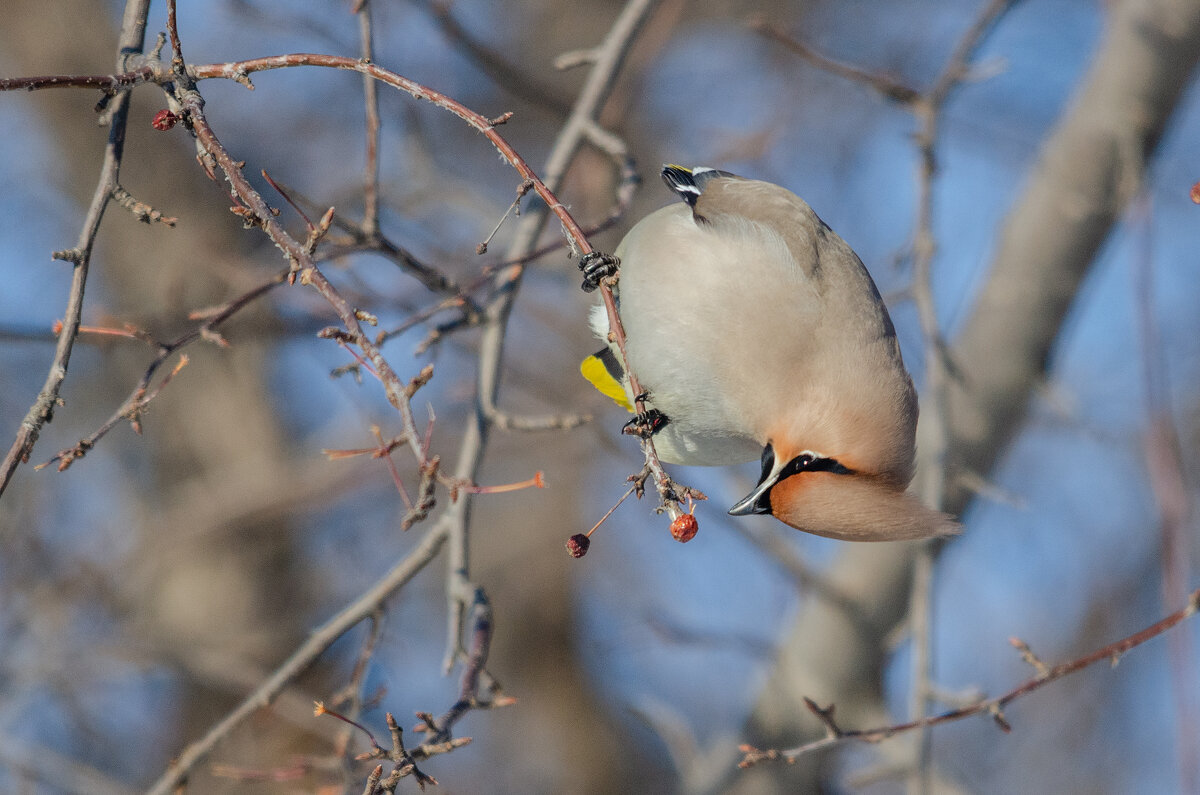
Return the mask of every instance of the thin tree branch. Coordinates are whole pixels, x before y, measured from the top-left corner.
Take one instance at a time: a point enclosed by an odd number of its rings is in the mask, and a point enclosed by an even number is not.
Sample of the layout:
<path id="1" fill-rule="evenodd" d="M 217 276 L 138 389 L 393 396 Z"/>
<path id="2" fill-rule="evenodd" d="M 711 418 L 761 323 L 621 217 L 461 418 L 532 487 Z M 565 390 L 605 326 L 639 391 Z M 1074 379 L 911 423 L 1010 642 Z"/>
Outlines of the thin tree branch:
<path id="1" fill-rule="evenodd" d="M 563 224 L 565 232 L 583 254 L 592 250 L 579 226 L 566 208 L 554 195 L 514 149 L 496 130 L 496 120 L 481 115 L 439 91 L 411 80 L 372 63 L 364 63 L 356 58 L 308 53 L 293 53 L 284 55 L 270 56 L 220 64 L 211 64 L 188 67 L 189 75 L 197 80 L 220 78 L 238 80 L 256 72 L 304 66 L 313 66 L 358 72 L 405 92 L 420 100 L 426 100 L 454 114 L 489 139 L 507 162 L 511 164 L 523 180 L 533 180 L 533 188 Z"/>
<path id="2" fill-rule="evenodd" d="M 216 65 L 197 66 L 189 69 L 189 74 L 199 79 L 220 77 L 246 80 L 249 74 L 257 71 L 300 66 L 319 66 L 360 72 L 449 110 L 489 138 L 503 156 L 534 189 L 560 221 L 575 250 L 581 255 L 593 251 L 581 229 L 562 203 L 495 129 L 495 122 L 467 108 L 444 94 L 374 65 L 339 56 L 298 53 Z M 223 171 L 268 233 L 294 263 L 294 269 L 312 272 L 313 285 L 329 299 L 332 287 L 321 273 L 310 265 L 311 257 L 281 242 L 284 231 L 274 220 L 266 205 L 240 174 L 227 154 L 220 159 Z M 663 467 L 650 438 L 644 438 L 642 447 L 664 510 L 674 519 L 682 515 L 681 498 L 675 484 Z M 201 120 L 196 125 L 202 144 L 213 152 L 222 151 L 213 133 L 202 120 L 203 101 L 194 89 L 181 94 L 180 101 L 186 110 Z M 609 285 L 601 285 L 600 292 L 609 314 L 610 328 L 624 359 L 624 333 Z M 573 129 L 574 149 L 596 123 L 594 118 L 584 118 L 574 113 L 567 123 L 567 129 Z M 497 293 L 511 291 L 524 268 L 518 265 L 505 270 L 496 281 Z M 366 340 L 353 317 L 339 313 L 356 345 Z M 633 368 L 626 367 L 632 391 L 639 395 L 643 393 Z M 602 61 L 598 60 L 593 70 L 610 66 L 608 57 Z M 547 171 L 547 178 L 556 184 L 559 176 Z M 594 90 L 586 85 L 580 100 Z M 638 401 L 639 409 L 644 411 L 644 402 Z"/>
<path id="3" fill-rule="evenodd" d="M 364 215 L 361 231 L 367 240 L 373 241 L 379 236 L 379 203 L 378 199 L 379 177 L 379 143 L 380 121 L 378 105 L 378 82 L 363 74 L 364 103 L 366 134 L 366 158 L 363 187 Z M 370 0 L 363 0 L 357 10 L 360 33 L 360 57 L 365 62 L 373 61 L 372 5 Z"/>
<path id="4" fill-rule="evenodd" d="M 334 215 L 333 226 L 345 232 L 352 238 L 352 242 L 325 240 L 320 250 L 324 258 L 335 258 L 343 255 L 361 252 L 368 252 L 381 255 L 411 275 L 433 292 L 458 293 L 462 292 L 456 282 L 437 269 L 420 261 L 414 254 L 386 237 L 377 226 L 373 232 L 369 232 L 365 223 L 357 223 L 347 218 Z M 300 204 L 319 213 L 322 209 L 312 200 L 291 186 L 277 186 L 286 190 L 287 194 Z M 373 168 L 368 165 L 367 170 L 378 170 L 378 163 Z M 364 75 L 364 80 L 371 80 L 373 85 L 377 82 Z"/>
<path id="5" fill-rule="evenodd" d="M 156 82 L 158 77 L 158 71 L 153 66 L 142 66 L 130 71 L 120 71 L 126 66 L 127 60 L 123 58 L 118 67 L 119 73 L 106 75 L 63 75 L 33 76 L 14 78 L 0 78 L 0 91 L 26 90 L 31 91 L 55 88 L 97 88 L 110 95 L 115 95 L 143 83 Z M 135 51 L 140 54 L 142 44 Z"/>
<path id="6" fill-rule="evenodd" d="M 1074 660 L 1050 667 L 1037 660 L 1022 641 L 1014 638 L 1011 643 L 1037 671 L 1037 675 L 998 697 L 979 701 L 971 705 L 911 721 L 872 729 L 848 730 L 842 728 L 834 721 L 834 706 L 822 708 L 806 698 L 808 708 L 826 728 L 825 737 L 790 749 L 762 750 L 743 745 L 745 756 L 738 766 L 745 768 L 764 761 L 784 761 L 791 763 L 804 755 L 853 741 L 877 743 L 901 734 L 959 720 L 975 715 L 989 714 L 1003 732 L 1008 733 L 1013 729 L 1002 712 L 1008 704 L 1049 684 L 1106 659 L 1114 667 L 1121 657 L 1132 649 L 1168 631 L 1200 611 L 1200 590 L 1193 592 L 1185 606 L 1150 626 Z"/>
<path id="7" fill-rule="evenodd" d="M 174 340 L 166 343 L 154 343 L 157 353 L 128 397 L 100 427 L 71 447 L 61 450 L 44 463 L 37 465 L 39 469 L 51 463 L 59 462 L 59 471 L 63 471 L 93 448 L 98 441 L 123 422 L 128 421 L 140 432 L 140 414 L 157 395 L 165 383 L 152 391 L 149 386 L 157 372 L 175 353 L 197 341 L 205 339 L 225 343 L 216 331 L 223 323 L 251 303 L 285 282 L 289 272 L 285 270 L 222 305 L 204 313 L 203 322 Z"/>
<path id="8" fill-rule="evenodd" d="M 34 402 L 22 420 L 12 444 L 0 465 L 0 497 L 4 493 L 19 464 L 27 463 L 43 426 L 52 419 L 54 411 L 60 403 L 60 389 L 66 377 L 73 347 L 79 332 L 85 290 L 94 243 L 106 207 L 119 183 L 119 176 L 124 150 L 128 103 L 128 93 L 119 93 L 110 107 L 109 134 L 99 178 L 75 247 L 54 258 L 73 262 L 72 283 L 54 356 L 45 382 Z M 131 56 L 142 52 L 149 0 L 127 0 L 117 47 L 117 70 L 123 70 Z"/>

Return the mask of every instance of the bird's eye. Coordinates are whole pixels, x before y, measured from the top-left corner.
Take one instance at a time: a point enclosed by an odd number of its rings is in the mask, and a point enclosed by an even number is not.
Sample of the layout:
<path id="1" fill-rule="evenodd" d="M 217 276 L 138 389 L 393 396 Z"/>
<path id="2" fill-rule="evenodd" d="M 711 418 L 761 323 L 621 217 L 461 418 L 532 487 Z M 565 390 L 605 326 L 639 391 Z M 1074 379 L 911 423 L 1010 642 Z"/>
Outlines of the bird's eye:
<path id="1" fill-rule="evenodd" d="M 810 469 L 816 457 L 808 453 L 802 453 L 791 460 L 783 469 L 780 474 L 780 480 Z"/>

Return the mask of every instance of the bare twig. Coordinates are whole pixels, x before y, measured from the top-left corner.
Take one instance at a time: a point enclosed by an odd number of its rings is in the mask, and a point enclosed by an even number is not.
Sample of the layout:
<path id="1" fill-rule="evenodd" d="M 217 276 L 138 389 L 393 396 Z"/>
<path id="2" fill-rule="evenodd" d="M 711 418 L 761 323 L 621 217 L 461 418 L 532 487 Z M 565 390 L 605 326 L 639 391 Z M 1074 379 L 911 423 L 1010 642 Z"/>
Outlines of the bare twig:
<path id="1" fill-rule="evenodd" d="M 64 75 L 34 76 L 14 78 L 0 78 L 0 91 L 26 90 L 31 91 L 54 88 L 97 88 L 109 95 L 115 95 L 143 83 L 156 81 L 158 72 L 153 66 L 141 66 L 131 71 L 121 71 L 117 74 L 103 75 Z M 122 69 L 127 61 L 124 57 L 118 68 Z M 142 45 L 140 43 L 134 52 L 140 54 Z"/>
<path id="2" fill-rule="evenodd" d="M 411 252 L 388 238 L 377 228 L 370 234 L 364 224 L 356 223 L 348 218 L 336 215 L 331 221 L 334 227 L 345 232 L 352 238 L 352 242 L 327 240 L 322 250 L 323 258 L 333 258 L 357 252 L 370 252 L 379 254 L 410 274 L 430 290 L 435 292 L 456 293 L 462 292 L 456 283 L 445 274 L 421 261 Z M 319 208 L 318 204 L 293 187 L 280 185 L 280 189 L 286 189 L 288 195 L 304 205 L 315 210 Z"/>
<path id="3" fill-rule="evenodd" d="M 784 761 L 792 763 L 802 756 L 823 749 L 853 741 L 869 743 L 877 743 L 904 733 L 955 721 L 974 715 L 990 715 L 1003 732 L 1012 730 L 1002 711 L 1008 704 L 1039 689 L 1047 684 L 1070 675 L 1101 661 L 1107 661 L 1114 665 L 1130 650 L 1166 632 L 1200 611 L 1200 589 L 1192 593 L 1184 607 L 1146 628 L 1076 659 L 1051 667 L 1039 668 L 1037 675 L 1000 696 L 947 712 L 885 727 L 860 730 L 844 730 L 832 721 L 833 707 L 821 708 L 809 699 L 805 699 L 810 709 L 826 728 L 825 738 L 786 750 L 773 749 L 763 750 L 743 745 L 744 758 L 738 765 L 743 768 L 765 761 Z M 1021 651 L 1020 641 L 1013 644 Z"/>
<path id="4" fill-rule="evenodd" d="M 158 370 L 177 352 L 199 340 L 221 340 L 216 331 L 222 324 L 248 305 L 285 281 L 289 271 L 282 271 L 271 278 L 221 305 L 192 315 L 203 317 L 203 322 L 171 342 L 154 344 L 158 351 L 141 378 L 126 399 L 101 426 L 85 437 L 75 446 L 60 451 L 41 466 L 58 461 L 60 472 L 94 447 L 97 442 L 124 421 L 129 421 L 137 427 L 140 412 L 155 398 L 164 384 L 160 384 L 158 389 L 150 390 L 150 385 Z"/>
<path id="5" fill-rule="evenodd" d="M 416 767 L 417 761 L 450 751 L 469 743 L 471 738 L 454 738 L 452 728 L 471 710 L 508 706 L 515 700 L 501 694 L 498 684 L 488 676 L 484 668 L 489 652 L 493 629 L 491 607 L 482 589 L 476 589 L 472 597 L 472 644 L 462 676 L 458 700 L 440 717 L 436 718 L 430 713 L 417 713 L 422 722 L 415 729 L 427 735 L 420 745 L 410 750 L 404 746 L 402 730 L 391 713 L 386 714 L 391 741 L 391 748 L 383 749 L 365 726 L 317 704 L 318 714 L 330 714 L 360 729 L 369 739 L 373 749 L 356 757 L 360 759 L 388 758 L 397 764 L 386 781 L 378 782 L 379 791 L 392 792 L 399 780 L 413 774 L 420 784 L 437 782 Z M 487 681 L 487 696 L 480 696 L 482 679 Z"/>
<path id="6" fill-rule="evenodd" d="M 482 255 L 486 253 L 492 240 L 499 231 L 506 219 L 511 215 L 520 216 L 520 201 L 528 192 L 533 186 L 532 182 L 527 180 L 518 187 L 514 200 L 502 215 L 492 230 L 484 240 L 477 246 L 476 251 L 477 255 Z"/>
<path id="7" fill-rule="evenodd" d="M 379 236 L 379 158 L 378 154 L 380 123 L 378 104 L 378 82 L 363 74 L 364 103 L 366 138 L 366 160 L 364 168 L 363 193 L 364 211 L 362 230 L 366 239 L 373 241 Z M 360 34 L 360 54 L 363 62 L 373 61 L 372 4 L 367 0 L 363 0 L 357 9 Z"/>
<path id="8" fill-rule="evenodd" d="M 383 632 L 385 614 L 381 604 L 369 617 L 370 625 L 354 667 L 348 680 L 342 689 L 333 695 L 331 699 L 351 719 L 358 720 L 361 716 L 364 703 L 363 688 L 368 670 Z M 349 749 L 352 732 L 351 727 L 346 727 L 339 737 L 335 747 L 335 755 L 343 766 L 352 760 Z"/>
<path id="9" fill-rule="evenodd" d="M 187 121 L 206 155 L 213 159 L 231 186 L 231 195 L 245 207 L 243 217 L 246 222 L 261 227 L 290 261 L 292 273 L 300 273 L 302 282 L 310 285 L 330 303 L 345 328 L 345 339 L 360 349 L 371 363 L 384 388 L 388 400 L 400 415 L 404 432 L 419 463 L 424 463 L 418 440 L 419 434 L 405 391 L 405 385 L 363 330 L 358 311 L 345 300 L 316 266 L 308 247 L 295 239 L 280 225 L 266 203 L 241 172 L 241 164 L 235 161 L 221 144 L 204 115 L 204 102 L 196 88 L 181 80 L 177 90 L 177 97 L 186 114 Z"/>
<path id="10" fill-rule="evenodd" d="M 410 94 L 417 99 L 426 100 L 450 112 L 487 137 L 524 180 L 532 180 L 536 191 L 562 223 L 566 233 L 584 254 L 592 250 L 579 226 L 564 205 L 560 203 L 544 182 L 533 171 L 526 162 L 496 130 L 493 120 L 470 109 L 443 93 L 397 74 L 372 63 L 364 63 L 359 59 L 340 56 L 305 53 L 293 53 L 219 64 L 202 65 L 189 67 L 188 74 L 197 80 L 219 78 L 230 79 L 260 71 L 307 66 L 313 66 L 358 72 Z"/>
<path id="11" fill-rule="evenodd" d="M 117 204 L 130 212 L 141 221 L 148 223 L 162 223 L 167 226 L 173 227 L 178 219 L 164 214 L 144 202 L 139 201 L 124 188 L 118 185 L 112 192 L 113 199 Z"/>
<path id="12" fill-rule="evenodd" d="M 428 719 L 417 730 L 427 733 L 427 738 L 412 754 L 417 758 L 430 755 L 452 738 L 451 729 L 470 709 L 509 705 L 513 700 L 498 694 L 499 687 L 486 672 L 485 667 L 489 654 L 494 626 L 491 604 L 484 590 L 460 579 L 461 592 L 457 595 L 457 603 L 466 606 L 464 613 L 470 628 L 471 647 L 462 654 L 464 665 L 461 680 L 459 698 L 451 708 L 435 721 Z M 485 679 L 490 685 L 487 698 L 480 697 L 480 682 Z"/>

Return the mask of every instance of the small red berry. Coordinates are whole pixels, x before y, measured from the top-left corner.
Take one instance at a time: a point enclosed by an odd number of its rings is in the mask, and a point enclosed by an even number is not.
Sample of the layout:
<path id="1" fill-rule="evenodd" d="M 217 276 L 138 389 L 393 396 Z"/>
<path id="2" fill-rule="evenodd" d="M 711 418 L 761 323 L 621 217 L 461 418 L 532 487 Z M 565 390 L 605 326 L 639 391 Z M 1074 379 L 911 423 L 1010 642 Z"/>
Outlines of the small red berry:
<path id="1" fill-rule="evenodd" d="M 670 530 L 674 539 L 684 544 L 694 538 L 698 530 L 698 523 L 693 514 L 686 513 L 681 515 L 672 521 Z"/>
<path id="2" fill-rule="evenodd" d="M 577 558 L 583 557 L 587 552 L 590 546 L 590 538 L 584 534 L 575 534 L 569 538 L 566 545 L 569 553 L 572 557 Z"/>
<path id="3" fill-rule="evenodd" d="M 161 131 L 165 131 L 169 130 L 179 121 L 179 117 L 171 111 L 166 109 L 162 109 L 156 113 L 152 121 L 152 127 L 157 130 Z"/>

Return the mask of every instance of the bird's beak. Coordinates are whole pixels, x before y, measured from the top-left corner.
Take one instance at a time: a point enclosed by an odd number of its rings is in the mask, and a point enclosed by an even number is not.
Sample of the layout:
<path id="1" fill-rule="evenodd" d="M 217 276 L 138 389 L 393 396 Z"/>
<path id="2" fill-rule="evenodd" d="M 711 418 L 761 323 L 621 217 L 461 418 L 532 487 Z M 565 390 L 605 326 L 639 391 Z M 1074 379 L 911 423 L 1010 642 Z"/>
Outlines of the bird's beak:
<path id="1" fill-rule="evenodd" d="M 761 483 L 749 494 L 728 510 L 728 515 L 739 516 L 758 514 L 767 514 L 771 512 L 769 493 L 774 482 Z"/>
<path id="2" fill-rule="evenodd" d="M 770 496 L 770 491 L 778 481 L 780 473 L 786 463 L 778 461 L 775 456 L 772 446 L 768 444 L 764 449 L 762 460 L 762 472 L 758 484 L 748 495 L 728 510 L 729 515 L 740 516 L 771 513 Z"/>

